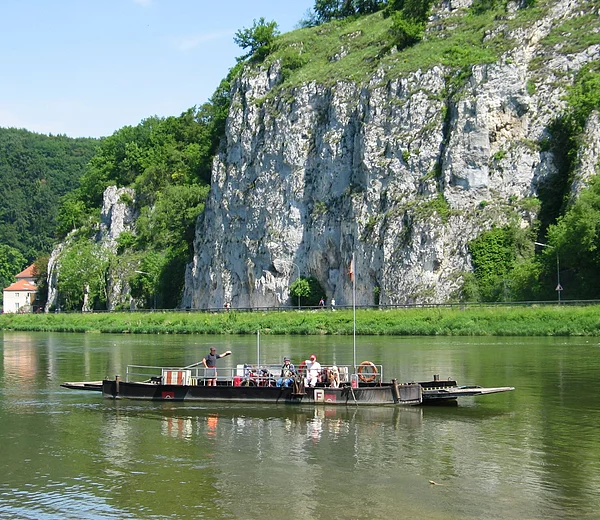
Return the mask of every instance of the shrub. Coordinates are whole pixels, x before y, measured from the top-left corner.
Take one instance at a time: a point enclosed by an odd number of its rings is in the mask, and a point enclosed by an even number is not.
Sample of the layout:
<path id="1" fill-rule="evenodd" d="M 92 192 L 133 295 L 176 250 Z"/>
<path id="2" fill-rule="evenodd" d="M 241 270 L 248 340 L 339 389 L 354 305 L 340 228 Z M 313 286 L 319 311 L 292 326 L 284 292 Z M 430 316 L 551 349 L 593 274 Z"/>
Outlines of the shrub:
<path id="1" fill-rule="evenodd" d="M 294 304 L 308 306 L 317 306 L 321 298 L 325 293 L 325 292 L 317 278 L 311 277 L 306 278 L 302 277 L 293 282 L 290 287 L 290 294 L 293 298 Z"/>

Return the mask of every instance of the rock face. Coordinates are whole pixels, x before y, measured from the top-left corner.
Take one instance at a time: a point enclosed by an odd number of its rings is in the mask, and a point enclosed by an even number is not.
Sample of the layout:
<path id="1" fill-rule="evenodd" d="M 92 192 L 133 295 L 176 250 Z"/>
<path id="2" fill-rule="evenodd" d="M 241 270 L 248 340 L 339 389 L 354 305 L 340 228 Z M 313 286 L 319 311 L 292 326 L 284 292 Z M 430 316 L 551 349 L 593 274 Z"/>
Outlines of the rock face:
<path id="1" fill-rule="evenodd" d="M 119 188 L 110 185 L 104 192 L 100 224 L 95 240 L 105 255 L 114 254 L 117 248 L 117 240 L 122 231 L 133 231 L 137 215 L 135 209 L 135 191 L 130 188 Z M 48 298 L 45 308 L 45 313 L 56 307 L 58 298 L 57 285 L 57 278 L 60 272 L 60 261 L 61 253 L 72 244 L 71 238 L 67 237 L 66 241 L 61 243 L 53 250 L 48 263 Z M 107 292 L 107 309 L 112 311 L 117 304 L 130 303 L 129 287 L 123 282 L 124 277 L 119 275 L 119 267 L 125 267 L 117 265 L 108 273 Z M 86 291 L 82 311 L 90 310 Z"/>
<path id="2" fill-rule="evenodd" d="M 571 200 L 575 199 L 582 189 L 586 187 L 591 176 L 600 173 L 600 166 L 599 162 L 600 152 L 600 115 L 595 110 L 591 115 L 587 122 L 582 141 L 582 145 L 578 154 L 576 175 L 573 181 L 571 189 Z"/>
<path id="3" fill-rule="evenodd" d="M 62 242 L 56 246 L 52 252 L 48 262 L 47 274 L 48 296 L 44 311 L 47 313 L 52 308 L 56 307 L 58 299 L 57 281 L 60 265 L 58 260 L 67 242 Z"/>
<path id="4" fill-rule="evenodd" d="M 95 240 L 109 253 L 116 254 L 117 246 L 117 240 L 123 231 L 134 232 L 136 220 L 138 216 L 135 206 L 135 191 L 130 188 L 119 188 L 110 185 L 104 192 L 100 229 Z M 109 269 L 107 279 L 107 310 L 112 310 L 119 305 L 133 307 L 135 306 L 130 294 L 130 288 L 123 273 L 128 271 L 128 267 L 121 262 Z"/>
<path id="5" fill-rule="evenodd" d="M 130 188 L 118 188 L 115 186 L 108 186 L 104 192 L 103 199 L 103 204 L 101 214 L 100 229 L 95 240 L 109 248 L 114 249 L 119 235 L 124 231 L 132 231 L 138 215 L 135 209 L 135 191 Z"/>
<path id="6" fill-rule="evenodd" d="M 188 267 L 182 306 L 192 308 L 219 308 L 229 301 L 234 308 L 289 305 L 289 285 L 298 276 L 315 276 L 325 289 L 327 301 L 335 298 L 337 305 L 351 305 L 352 287 L 348 271 L 353 252 L 356 256 L 356 303 L 371 305 L 377 292 L 382 304 L 446 302 L 462 284 L 461 274 L 471 269 L 467 243 L 488 228 L 516 218 L 527 227 L 535 217 L 523 200 L 536 196 L 538 187 L 557 171 L 554 156 L 534 145 L 548 135 L 548 125 L 562 109 L 564 89 L 583 65 L 598 57 L 599 49 L 591 47 L 572 55 L 542 56 L 548 65 L 543 76 L 531 71 L 530 62 L 544 52 L 538 44 L 554 24 L 574 15 L 581 3 L 574 0 L 555 3 L 543 20 L 518 34 L 521 45 L 494 64 L 473 66 L 471 76 L 458 94 L 448 95 L 447 80 L 450 71 L 438 66 L 389 81 L 381 71 L 366 85 L 340 82 L 329 88 L 315 82 L 264 97 L 281 83 L 281 72 L 277 64 L 265 70 L 246 71 L 235 87 L 222 151 L 214 161 L 211 194 L 197 228 L 194 260 Z M 587 129 L 591 145 L 581 160 L 581 179 L 587 179 L 599 161 L 597 114 Z M 470 1 L 444 1 L 442 10 L 462 8 Z"/>

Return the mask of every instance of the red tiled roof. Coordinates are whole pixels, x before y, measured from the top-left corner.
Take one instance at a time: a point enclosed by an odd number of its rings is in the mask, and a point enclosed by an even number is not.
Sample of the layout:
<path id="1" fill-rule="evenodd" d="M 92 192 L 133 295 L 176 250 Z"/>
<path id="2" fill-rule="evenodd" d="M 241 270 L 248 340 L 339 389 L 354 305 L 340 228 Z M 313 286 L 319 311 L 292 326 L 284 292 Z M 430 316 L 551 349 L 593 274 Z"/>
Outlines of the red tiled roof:
<path id="1" fill-rule="evenodd" d="M 16 291 L 33 292 L 37 292 L 37 286 L 33 283 L 27 280 L 19 280 L 8 287 L 4 288 L 4 291 Z"/>
<path id="2" fill-rule="evenodd" d="M 24 270 L 18 274 L 16 276 L 17 279 L 22 278 L 34 278 L 36 274 L 35 273 L 35 264 L 32 264 Z"/>

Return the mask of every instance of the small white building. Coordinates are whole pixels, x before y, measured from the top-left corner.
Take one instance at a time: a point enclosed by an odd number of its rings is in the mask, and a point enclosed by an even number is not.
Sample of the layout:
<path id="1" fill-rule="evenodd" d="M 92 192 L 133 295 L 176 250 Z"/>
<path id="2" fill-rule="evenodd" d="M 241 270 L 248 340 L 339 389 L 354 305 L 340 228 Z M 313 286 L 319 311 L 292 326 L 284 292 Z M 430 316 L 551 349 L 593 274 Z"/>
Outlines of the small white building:
<path id="1" fill-rule="evenodd" d="M 34 269 L 33 264 L 15 276 L 18 281 L 3 289 L 3 313 L 31 312 L 32 308 L 37 296 L 37 287 L 35 282 Z"/>

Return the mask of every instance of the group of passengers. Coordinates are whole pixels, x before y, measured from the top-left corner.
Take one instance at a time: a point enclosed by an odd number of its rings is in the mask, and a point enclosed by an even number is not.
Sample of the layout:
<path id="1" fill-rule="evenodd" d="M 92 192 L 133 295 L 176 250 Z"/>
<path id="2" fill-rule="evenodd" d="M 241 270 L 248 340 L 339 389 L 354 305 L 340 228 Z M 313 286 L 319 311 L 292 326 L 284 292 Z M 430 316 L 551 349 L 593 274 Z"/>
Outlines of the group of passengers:
<path id="1" fill-rule="evenodd" d="M 322 369 L 320 364 L 317 360 L 316 355 L 312 354 L 309 359 L 305 361 L 306 368 L 305 385 L 307 386 L 314 387 L 319 380 Z M 294 376 L 300 375 L 288 357 L 285 357 L 282 367 L 280 377 L 276 382 L 276 387 L 286 387 L 291 386 L 294 382 Z"/>
<path id="2" fill-rule="evenodd" d="M 323 370 L 314 353 L 307 360 L 300 364 L 305 365 L 306 375 L 305 374 L 304 385 L 311 387 L 315 387 L 317 383 L 323 381 Z M 208 386 L 216 386 L 216 360 L 226 356 L 231 355 L 231 351 L 227 351 L 222 354 L 216 354 L 216 349 L 211 346 L 209 354 L 205 356 L 201 362 L 207 370 Z M 292 363 L 289 357 L 285 357 L 282 366 L 280 376 L 276 381 L 276 387 L 288 387 L 293 385 L 296 376 L 302 376 Z M 338 386 L 339 378 L 336 378 L 337 373 L 336 366 L 332 370 L 327 371 L 329 382 L 331 386 Z"/>
<path id="3" fill-rule="evenodd" d="M 301 365 L 305 365 L 306 374 L 305 377 L 305 385 L 311 387 L 315 387 L 318 382 L 324 382 L 326 378 L 330 385 L 337 387 L 339 384 L 339 374 L 335 366 L 328 370 L 323 370 L 317 359 L 316 355 L 312 354 L 308 360 L 304 361 Z M 291 386 L 294 382 L 296 376 L 301 376 L 291 362 L 289 357 L 285 357 L 282 367 L 280 377 L 276 382 L 276 387 L 286 387 Z"/>

